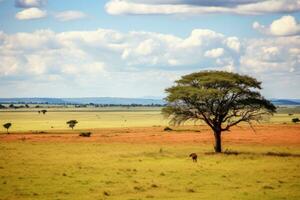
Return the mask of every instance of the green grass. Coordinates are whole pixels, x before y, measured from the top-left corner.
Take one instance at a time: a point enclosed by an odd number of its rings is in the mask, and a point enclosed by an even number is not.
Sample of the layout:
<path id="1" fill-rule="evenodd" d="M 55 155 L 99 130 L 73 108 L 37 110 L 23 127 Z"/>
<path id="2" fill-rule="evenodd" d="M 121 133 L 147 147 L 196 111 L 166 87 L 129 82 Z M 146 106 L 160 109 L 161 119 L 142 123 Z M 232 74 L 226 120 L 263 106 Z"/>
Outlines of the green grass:
<path id="1" fill-rule="evenodd" d="M 80 122 L 76 125 L 75 129 L 115 128 L 118 127 L 140 127 L 163 126 L 168 126 L 168 120 L 164 119 L 161 113 L 161 108 L 137 107 L 138 108 L 115 107 L 110 107 L 106 108 L 49 108 L 47 114 L 38 114 L 34 108 L 19 110 L 6 110 L 0 111 L 0 124 L 1 124 L 0 132 L 7 132 L 1 125 L 11 121 L 12 125 L 10 129 L 11 132 L 26 131 L 46 131 L 65 130 L 69 129 L 65 122 L 74 119 Z M 300 113 L 296 113 L 289 117 L 288 113 L 282 113 L 276 114 L 272 117 L 265 120 L 261 123 L 273 123 L 280 124 L 284 123 L 291 124 L 291 119 L 295 117 L 300 117 Z"/>
<path id="2" fill-rule="evenodd" d="M 55 200 L 62 199 L 66 200 L 83 199 L 113 199 L 117 200 L 150 199 L 166 200 L 171 199 L 185 200 L 200 199 L 227 199 L 248 200 L 257 199 L 272 200 L 281 199 L 296 200 L 300 198 L 300 157 L 292 157 L 265 156 L 259 153 L 271 151 L 278 152 L 300 153 L 300 148 L 249 146 L 232 146 L 233 150 L 256 153 L 252 155 L 205 155 L 204 152 L 211 151 L 211 146 L 160 145 L 122 144 L 74 143 L 31 143 L 25 142 L 0 143 L 0 199 L 10 199 L 19 200 L 36 199 Z M 197 152 L 200 156 L 198 163 L 193 163 L 187 156 L 192 152 Z"/>
<path id="3" fill-rule="evenodd" d="M 60 130 L 64 130 L 69 129 L 66 122 L 72 119 L 76 119 L 79 123 L 76 125 L 75 129 L 83 129 L 104 128 L 127 127 L 155 126 L 156 125 L 167 125 L 168 121 L 164 119 L 161 114 L 160 110 L 124 111 L 116 110 L 111 111 L 96 111 L 90 112 L 86 111 L 78 112 L 61 112 L 49 111 L 45 115 L 34 112 L 0 112 L 0 124 L 3 124 L 7 122 L 11 122 L 12 124 L 10 131 L 14 132 L 17 131 L 23 131 Z M 5 129 L 1 126 L 0 130 L 5 131 Z"/>

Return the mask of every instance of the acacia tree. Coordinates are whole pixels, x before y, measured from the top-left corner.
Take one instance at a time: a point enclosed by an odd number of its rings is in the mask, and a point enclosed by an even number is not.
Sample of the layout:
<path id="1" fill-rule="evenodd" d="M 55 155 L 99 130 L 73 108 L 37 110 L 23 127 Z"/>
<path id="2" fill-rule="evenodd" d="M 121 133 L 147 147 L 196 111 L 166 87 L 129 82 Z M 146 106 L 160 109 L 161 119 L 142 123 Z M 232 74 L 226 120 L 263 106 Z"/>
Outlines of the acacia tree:
<path id="1" fill-rule="evenodd" d="M 7 134 L 9 134 L 8 130 L 11 126 L 13 124 L 9 123 L 5 123 L 4 125 L 3 123 L 3 126 L 6 130 L 7 128 Z"/>
<path id="2" fill-rule="evenodd" d="M 72 127 L 72 131 L 73 129 L 76 125 L 78 122 L 77 120 L 70 120 L 65 123 L 68 124 L 71 129 Z"/>
<path id="3" fill-rule="evenodd" d="M 259 92 L 261 88 L 261 83 L 254 78 L 247 76 L 234 73 L 219 71 L 204 71 L 183 76 L 181 79 L 176 81 L 174 86 L 166 89 L 167 95 L 166 100 L 168 103 L 162 112 L 171 119 L 171 123 L 178 125 L 187 121 L 192 120 L 196 121 L 201 120 L 205 122 L 213 131 L 215 139 L 215 144 L 214 146 L 215 152 L 222 152 L 221 139 L 221 135 L 223 131 L 229 131 L 230 128 L 242 122 L 246 122 L 257 121 L 261 119 L 264 114 L 272 114 L 276 111 L 276 107 L 269 101 L 264 98 Z"/>

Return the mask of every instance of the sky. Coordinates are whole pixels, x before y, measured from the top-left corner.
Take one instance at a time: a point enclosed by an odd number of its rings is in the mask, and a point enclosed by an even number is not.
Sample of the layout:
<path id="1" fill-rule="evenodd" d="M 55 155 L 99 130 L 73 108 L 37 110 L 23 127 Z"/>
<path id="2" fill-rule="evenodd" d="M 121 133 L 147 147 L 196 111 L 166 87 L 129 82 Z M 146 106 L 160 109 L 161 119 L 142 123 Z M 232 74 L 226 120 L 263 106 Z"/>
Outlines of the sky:
<path id="1" fill-rule="evenodd" d="M 262 94 L 268 98 L 300 98 L 300 0 L 140 0 L 0 0 L 0 97 L 165 97 L 165 88 L 172 86 L 177 79 L 186 74 L 203 70 L 223 70 L 252 76 L 262 82 Z"/>

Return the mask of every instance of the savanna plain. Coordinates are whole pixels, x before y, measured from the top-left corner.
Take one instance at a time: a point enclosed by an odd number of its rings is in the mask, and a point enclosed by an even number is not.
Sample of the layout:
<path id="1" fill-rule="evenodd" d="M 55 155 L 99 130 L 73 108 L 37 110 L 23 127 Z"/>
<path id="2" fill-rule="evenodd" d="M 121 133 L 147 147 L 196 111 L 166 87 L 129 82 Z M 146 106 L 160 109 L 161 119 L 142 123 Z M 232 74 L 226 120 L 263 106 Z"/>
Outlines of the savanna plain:
<path id="1" fill-rule="evenodd" d="M 300 124 L 291 122 L 291 118 L 300 117 L 300 107 L 292 107 L 280 108 L 274 116 L 263 119 L 260 124 L 256 123 L 251 126 L 244 124 L 223 134 L 222 139 L 224 153 L 218 154 L 212 153 L 214 140 L 212 132 L 206 124 L 193 122 L 180 126 L 170 126 L 167 119 L 163 118 L 159 107 L 125 107 L 93 108 L 53 107 L 48 109 L 46 114 L 38 113 L 36 108 L 12 109 L 0 111 L 1 132 L 0 137 L 0 200 L 54 199 L 58 200 L 81 199 L 119 199 L 123 200 L 156 199 L 162 200 L 169 199 L 183 199 L 188 200 L 197 199 L 269 199 L 275 200 L 280 199 L 295 200 L 300 199 Z M 7 122 L 12 122 L 9 135 L 1 125 Z M 73 130 L 68 127 L 67 121 L 73 119 L 78 121 Z M 198 153 L 198 162 L 194 162 L 188 157 L 190 153 Z M 92 133 L 90 137 L 80 137 L 79 133 L 88 131 Z M 171 131 L 163 131 L 168 125 Z"/>

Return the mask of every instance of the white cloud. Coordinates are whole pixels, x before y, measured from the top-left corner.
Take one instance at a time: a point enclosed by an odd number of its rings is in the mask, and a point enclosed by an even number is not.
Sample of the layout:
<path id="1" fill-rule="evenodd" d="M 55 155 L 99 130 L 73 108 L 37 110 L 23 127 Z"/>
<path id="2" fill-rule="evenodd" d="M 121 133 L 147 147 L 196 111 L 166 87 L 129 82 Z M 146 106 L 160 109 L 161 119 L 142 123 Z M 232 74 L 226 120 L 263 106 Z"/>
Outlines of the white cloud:
<path id="1" fill-rule="evenodd" d="M 194 29 L 189 36 L 185 38 L 177 37 L 173 35 L 147 32 L 139 32 L 135 31 L 127 33 L 123 33 L 113 30 L 103 29 L 99 29 L 94 31 L 73 31 L 56 33 L 50 30 L 41 30 L 30 33 L 18 33 L 10 35 L 4 33 L 0 33 L 0 59 L 4 61 L 0 64 L 1 72 L 1 76 L 18 76 L 22 74 L 21 72 L 26 71 L 26 76 L 30 77 L 34 76 L 47 75 L 51 76 L 60 74 L 62 76 L 73 74 L 83 75 L 86 71 L 93 75 L 92 71 L 103 74 L 107 71 L 144 71 L 162 68 L 165 70 L 172 70 L 172 67 L 181 68 L 182 70 L 202 67 L 203 68 L 215 67 L 220 68 L 231 63 L 236 60 L 237 54 L 228 47 L 227 42 L 230 38 L 214 31 L 203 29 Z M 210 59 L 218 57 L 218 60 Z M 239 42 L 236 37 L 234 41 Z"/>
<path id="2" fill-rule="evenodd" d="M 280 98 L 286 97 L 293 98 L 299 98 L 300 93 L 298 88 L 300 84 L 300 48 L 299 50 L 300 42 L 300 36 L 287 36 L 285 37 L 276 37 L 260 39 L 253 39 L 245 41 L 244 48 L 245 46 L 244 52 L 240 57 L 240 72 L 258 78 L 262 83 L 264 94 L 269 97 Z"/>
<path id="3" fill-rule="evenodd" d="M 273 21 L 269 27 L 267 27 L 256 22 L 253 23 L 253 28 L 265 34 L 268 34 L 276 36 L 285 36 L 296 35 L 300 34 L 300 25 L 293 16 L 291 16 L 287 15 L 289 16 L 284 16 L 279 19 Z"/>
<path id="4" fill-rule="evenodd" d="M 282 72 L 288 72 L 295 71 L 300 72 L 300 58 L 299 54 L 297 55 L 300 44 L 300 36 L 292 36 L 290 37 L 284 37 L 261 39 L 254 39 L 247 41 L 245 50 L 245 54 L 241 55 L 240 64 L 243 70 L 249 72 L 261 73 Z"/>
<path id="5" fill-rule="evenodd" d="M 236 37 L 229 37 L 211 30 L 201 29 L 194 29 L 188 37 L 179 37 L 169 34 L 164 34 L 149 32 L 135 31 L 124 33 L 114 30 L 102 29 L 91 31 L 70 31 L 57 33 L 50 30 L 41 30 L 30 33 L 7 34 L 0 31 L 0 85 L 7 85 L 9 80 L 16 85 L 7 88 L 11 89 L 24 84 L 32 85 L 37 84 L 41 87 L 48 88 L 47 83 L 51 83 L 51 87 L 58 86 L 57 92 L 53 87 L 53 94 L 61 95 L 60 90 L 69 91 L 73 94 L 85 95 L 116 96 L 116 91 L 120 92 L 120 96 L 144 96 L 154 93 L 161 95 L 164 88 L 170 85 L 179 75 L 205 69 L 215 69 L 240 72 L 254 76 L 263 81 L 269 81 L 268 76 L 280 73 L 285 77 L 291 77 L 291 81 L 300 83 L 300 79 L 295 75 L 300 73 L 300 36 L 275 37 L 269 38 L 241 40 Z M 296 90 L 287 84 L 285 92 Z M 4 89 L 0 87 L 0 91 L 11 92 L 7 89 Z M 21 79 L 22 83 L 17 80 Z"/>
<path id="6" fill-rule="evenodd" d="M 263 25 L 262 26 L 259 22 L 255 21 L 252 25 L 252 28 L 259 31 L 260 32 L 266 34 L 268 34 L 269 30 Z"/>
<path id="7" fill-rule="evenodd" d="M 222 56 L 224 53 L 224 49 L 222 48 L 217 48 L 215 49 L 214 49 L 206 51 L 204 55 L 207 57 L 214 58 L 216 58 Z"/>
<path id="8" fill-rule="evenodd" d="M 173 0 L 165 1 L 160 0 L 154 1 L 117 0 L 111 0 L 106 4 L 105 8 L 108 13 L 113 15 L 140 14 L 176 14 L 193 15 L 197 14 L 220 13 L 247 14 L 255 15 L 256 14 L 275 13 L 279 13 L 296 12 L 300 10 L 300 0 L 263 0 L 259 1 L 255 0 L 251 1 L 191 1 L 184 0 L 180 1 Z"/>
<path id="9" fill-rule="evenodd" d="M 41 10 L 38 8 L 27 8 L 29 9 L 25 9 L 17 13 L 15 17 L 19 20 L 25 20 L 36 19 L 43 18 L 47 16 L 47 12 L 43 10 Z"/>
<path id="10" fill-rule="evenodd" d="M 80 66 L 79 66 L 75 64 L 66 64 L 62 66 L 62 68 L 61 72 L 68 75 L 79 75 L 77 74 L 85 75 L 83 74 L 91 75 L 99 73 L 106 72 L 104 71 L 105 67 L 105 64 L 100 62 L 91 62 L 89 63 L 84 64 Z"/>
<path id="11" fill-rule="evenodd" d="M 239 52 L 241 47 L 241 45 L 239 39 L 236 37 L 228 37 L 225 42 L 226 44 L 229 48 L 235 50 L 233 51 Z"/>
<path id="12" fill-rule="evenodd" d="M 270 30 L 271 34 L 279 36 L 293 35 L 298 34 L 300 33 L 300 25 L 298 24 L 297 23 L 294 17 L 290 16 L 283 16 L 283 17 L 277 20 L 273 21 L 270 27 Z"/>
<path id="13" fill-rule="evenodd" d="M 80 11 L 76 11 L 71 10 L 67 11 L 61 12 L 55 15 L 56 18 L 61 21 L 68 21 L 81 19 L 86 17 L 86 14 Z"/>
<path id="14" fill-rule="evenodd" d="M 40 7 L 44 6 L 47 2 L 47 0 L 15 0 L 15 5 L 16 7 L 27 8 L 36 7 Z"/>

